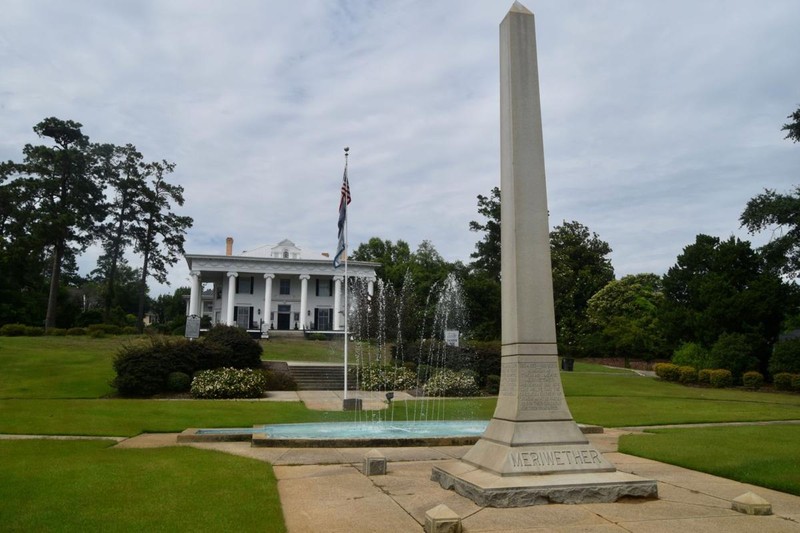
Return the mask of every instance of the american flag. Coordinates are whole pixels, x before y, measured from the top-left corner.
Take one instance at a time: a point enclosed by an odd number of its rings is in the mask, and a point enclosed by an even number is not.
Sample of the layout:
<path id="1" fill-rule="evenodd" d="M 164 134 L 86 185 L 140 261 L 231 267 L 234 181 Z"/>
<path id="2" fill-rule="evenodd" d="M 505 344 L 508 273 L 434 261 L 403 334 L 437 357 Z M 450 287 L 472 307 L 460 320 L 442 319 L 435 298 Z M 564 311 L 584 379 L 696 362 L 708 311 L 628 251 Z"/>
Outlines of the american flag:
<path id="1" fill-rule="evenodd" d="M 347 206 L 351 201 L 351 197 L 347 173 L 347 166 L 345 166 L 341 191 L 341 195 L 339 207 L 338 232 L 338 243 L 337 252 L 334 258 L 333 263 L 334 268 L 341 266 L 341 259 L 346 247 L 345 238 L 345 228 L 347 213 Z"/>

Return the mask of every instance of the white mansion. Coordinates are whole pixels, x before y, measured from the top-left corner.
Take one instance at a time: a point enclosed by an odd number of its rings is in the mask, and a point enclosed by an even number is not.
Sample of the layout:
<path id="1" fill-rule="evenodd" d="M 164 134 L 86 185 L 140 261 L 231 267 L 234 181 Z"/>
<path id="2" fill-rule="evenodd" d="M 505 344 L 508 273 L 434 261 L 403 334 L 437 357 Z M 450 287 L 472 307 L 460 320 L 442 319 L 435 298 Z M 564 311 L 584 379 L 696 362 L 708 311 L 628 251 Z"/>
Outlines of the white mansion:
<path id="1" fill-rule="evenodd" d="M 260 330 L 265 333 L 270 329 L 332 331 L 343 330 L 343 293 L 344 267 L 334 268 L 332 260 L 324 254 L 311 258 L 288 239 L 272 247 L 266 246 L 236 255 L 232 253 L 233 239 L 229 237 L 226 241 L 226 255 L 207 255 L 185 254 L 191 276 L 191 292 L 187 307 L 187 315 L 209 316 L 213 324 L 237 325 L 250 330 Z M 371 292 L 377 263 L 348 261 L 348 276 L 367 278 Z M 205 284 L 214 286 L 212 290 L 202 290 Z"/>

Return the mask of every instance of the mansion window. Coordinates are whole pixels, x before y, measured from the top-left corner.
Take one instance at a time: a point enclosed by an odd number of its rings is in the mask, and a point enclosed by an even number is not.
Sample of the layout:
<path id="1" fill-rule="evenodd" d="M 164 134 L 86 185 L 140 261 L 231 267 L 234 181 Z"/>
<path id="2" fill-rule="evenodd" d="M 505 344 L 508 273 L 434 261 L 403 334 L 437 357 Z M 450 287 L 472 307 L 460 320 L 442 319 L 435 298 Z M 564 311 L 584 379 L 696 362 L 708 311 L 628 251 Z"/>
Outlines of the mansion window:
<path id="1" fill-rule="evenodd" d="M 333 295 L 333 279 L 316 279 L 316 296 L 329 297 Z"/>
<path id="2" fill-rule="evenodd" d="M 254 276 L 240 276 L 236 278 L 236 294 L 253 294 Z"/>
<path id="3" fill-rule="evenodd" d="M 279 294 L 282 295 L 290 295 L 291 281 L 290 279 L 280 279 L 279 282 Z"/>

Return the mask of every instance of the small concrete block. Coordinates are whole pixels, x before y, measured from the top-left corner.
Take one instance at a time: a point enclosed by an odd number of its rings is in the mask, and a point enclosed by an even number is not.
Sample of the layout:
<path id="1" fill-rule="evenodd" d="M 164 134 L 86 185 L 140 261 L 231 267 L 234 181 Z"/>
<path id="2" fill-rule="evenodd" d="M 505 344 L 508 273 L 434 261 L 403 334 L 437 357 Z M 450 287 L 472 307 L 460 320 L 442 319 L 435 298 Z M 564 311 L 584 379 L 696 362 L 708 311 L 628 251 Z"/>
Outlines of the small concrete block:
<path id="1" fill-rule="evenodd" d="M 753 515 L 768 515 L 772 514 L 771 504 L 769 502 L 752 492 L 747 492 L 733 499 L 731 508 L 734 510 L 744 514 Z"/>
<path id="2" fill-rule="evenodd" d="M 363 456 L 363 472 L 365 476 L 385 475 L 387 471 L 387 458 L 373 448 L 372 450 Z"/>
<path id="3" fill-rule="evenodd" d="M 343 411 L 362 411 L 363 407 L 363 402 L 361 398 L 349 398 L 343 400 Z"/>
<path id="4" fill-rule="evenodd" d="M 426 533 L 462 533 L 462 526 L 460 516 L 444 504 L 441 504 L 425 512 L 425 524 L 424 529 Z"/>

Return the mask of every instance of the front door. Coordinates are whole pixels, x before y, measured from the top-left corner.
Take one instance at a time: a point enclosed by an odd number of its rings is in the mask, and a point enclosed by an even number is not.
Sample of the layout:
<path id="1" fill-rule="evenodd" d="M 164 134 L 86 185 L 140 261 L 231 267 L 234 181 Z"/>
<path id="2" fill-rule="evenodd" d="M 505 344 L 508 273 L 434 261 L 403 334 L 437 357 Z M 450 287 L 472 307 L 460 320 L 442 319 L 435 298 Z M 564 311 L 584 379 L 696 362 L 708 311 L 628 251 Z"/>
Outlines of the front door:
<path id="1" fill-rule="evenodd" d="M 277 330 L 290 330 L 291 307 L 290 305 L 278 305 L 278 309 Z"/>
<path id="2" fill-rule="evenodd" d="M 250 329 L 250 314 L 251 308 L 248 306 L 237 306 L 235 314 L 236 314 L 236 323 L 238 327 L 245 329 Z"/>

